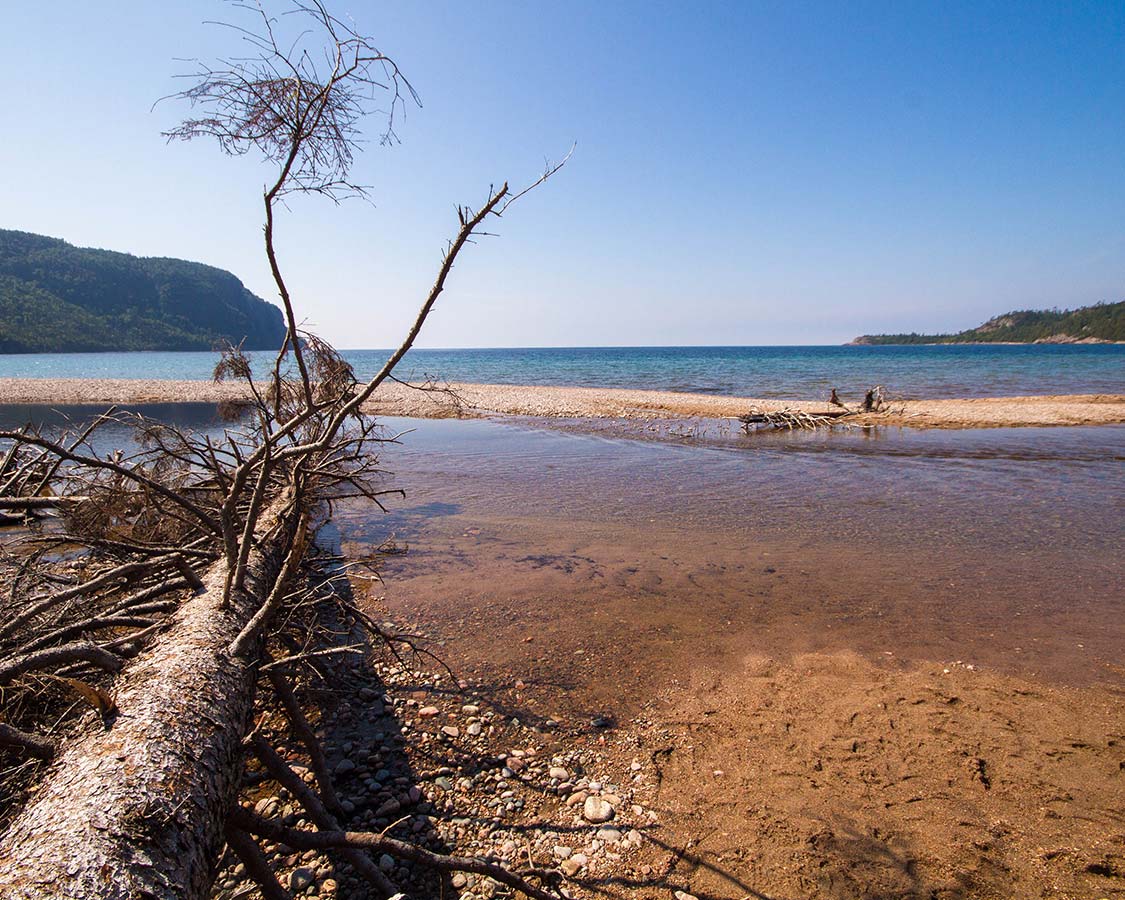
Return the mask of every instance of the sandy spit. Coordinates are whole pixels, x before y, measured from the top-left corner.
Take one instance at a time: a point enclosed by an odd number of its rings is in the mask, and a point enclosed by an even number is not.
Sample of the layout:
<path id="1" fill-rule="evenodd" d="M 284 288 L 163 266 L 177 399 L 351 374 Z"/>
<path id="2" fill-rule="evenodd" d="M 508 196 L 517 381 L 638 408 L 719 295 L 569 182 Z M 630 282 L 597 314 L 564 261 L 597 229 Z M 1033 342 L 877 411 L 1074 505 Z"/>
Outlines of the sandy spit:
<path id="1" fill-rule="evenodd" d="M 374 413 L 423 417 L 492 414 L 558 418 L 620 418 L 624 419 L 711 418 L 737 416 L 754 409 L 768 412 L 788 408 L 820 413 L 828 408 L 822 400 L 775 400 L 656 391 L 546 386 L 455 384 L 437 393 L 394 383 L 382 386 L 367 407 Z M 1125 424 L 1125 394 L 1101 394 L 913 400 L 892 403 L 890 412 L 865 418 L 879 424 L 924 427 L 982 427 Z M 218 402 L 245 397 L 245 389 L 238 384 L 195 381 L 104 379 L 20 379 L 0 378 L 0 403 L 35 404 Z"/>

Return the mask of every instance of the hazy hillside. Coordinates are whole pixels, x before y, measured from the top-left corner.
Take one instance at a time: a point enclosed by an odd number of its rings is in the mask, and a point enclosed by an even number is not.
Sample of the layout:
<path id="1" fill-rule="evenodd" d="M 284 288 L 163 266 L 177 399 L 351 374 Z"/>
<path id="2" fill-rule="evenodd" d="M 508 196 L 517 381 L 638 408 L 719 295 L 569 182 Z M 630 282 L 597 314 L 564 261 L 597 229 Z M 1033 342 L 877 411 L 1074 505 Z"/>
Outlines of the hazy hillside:
<path id="1" fill-rule="evenodd" d="M 898 334 L 864 335 L 855 339 L 852 344 L 916 344 L 1009 342 L 1024 343 L 1088 343 L 1125 341 L 1125 302 L 1099 304 L 1070 311 L 1014 311 L 995 317 L 977 328 L 954 334 Z"/>
<path id="2" fill-rule="evenodd" d="M 61 240 L 18 231 L 0 230 L 0 353 L 113 350 L 207 350 L 223 338 L 236 342 L 244 338 L 247 349 L 276 349 L 286 335 L 281 310 L 249 292 L 232 273 L 203 264 L 170 258 L 142 258 L 123 253 L 75 247 Z"/>

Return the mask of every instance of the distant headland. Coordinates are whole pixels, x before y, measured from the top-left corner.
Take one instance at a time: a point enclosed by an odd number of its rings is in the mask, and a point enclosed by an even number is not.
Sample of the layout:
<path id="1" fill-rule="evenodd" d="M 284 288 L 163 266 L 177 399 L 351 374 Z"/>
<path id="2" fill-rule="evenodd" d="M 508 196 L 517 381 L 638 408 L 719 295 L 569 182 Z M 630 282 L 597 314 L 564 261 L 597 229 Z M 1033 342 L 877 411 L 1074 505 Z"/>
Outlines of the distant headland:
<path id="1" fill-rule="evenodd" d="M 958 343 L 1054 343 L 1061 344 L 1125 342 L 1125 302 L 1105 302 L 1073 310 L 1013 311 L 993 318 L 976 328 L 953 334 L 895 334 L 861 335 L 849 343 L 857 345 L 947 344 Z"/>
<path id="2" fill-rule="evenodd" d="M 243 342 L 247 349 L 278 349 L 287 331 L 279 308 L 254 295 L 230 272 L 195 262 L 170 258 L 143 258 L 124 253 L 76 247 L 60 239 L 12 230 L 0 230 L 0 353 L 25 353 L 154 350 L 210 350 L 220 341 Z"/>

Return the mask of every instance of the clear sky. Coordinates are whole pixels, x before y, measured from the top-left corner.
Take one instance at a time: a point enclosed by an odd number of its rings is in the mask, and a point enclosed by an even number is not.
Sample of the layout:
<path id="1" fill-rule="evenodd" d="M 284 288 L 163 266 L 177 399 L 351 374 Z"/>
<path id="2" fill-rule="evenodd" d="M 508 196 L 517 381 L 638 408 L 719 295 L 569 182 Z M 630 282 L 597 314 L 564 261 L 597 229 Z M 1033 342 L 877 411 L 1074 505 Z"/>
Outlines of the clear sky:
<path id="1" fill-rule="evenodd" d="M 871 331 L 960 330 L 1006 309 L 1081 305 L 1125 297 L 1125 3 L 661 3 L 372 2 L 329 0 L 398 61 L 424 100 L 400 125 L 401 146 L 370 146 L 355 166 L 357 180 L 374 185 L 375 206 L 299 199 L 280 220 L 278 241 L 299 308 L 322 334 L 343 348 L 390 346 L 399 337 L 432 279 L 444 243 L 455 227 L 454 203 L 483 200 L 491 182 L 529 180 L 577 141 L 575 156 L 556 178 L 520 203 L 458 266 L 420 345 L 474 346 L 834 343 Z M 262 166 L 224 157 L 209 143 L 166 145 L 159 134 L 188 110 L 153 100 L 178 88 L 176 58 L 228 56 L 239 49 L 233 34 L 203 21 L 238 15 L 220 0 L 153 2 L 64 0 L 43 4 L 1 0 L 0 70 L 3 74 L 0 226 L 59 236 L 78 245 L 199 260 L 231 270 L 261 297 L 275 298 L 260 242 Z"/>

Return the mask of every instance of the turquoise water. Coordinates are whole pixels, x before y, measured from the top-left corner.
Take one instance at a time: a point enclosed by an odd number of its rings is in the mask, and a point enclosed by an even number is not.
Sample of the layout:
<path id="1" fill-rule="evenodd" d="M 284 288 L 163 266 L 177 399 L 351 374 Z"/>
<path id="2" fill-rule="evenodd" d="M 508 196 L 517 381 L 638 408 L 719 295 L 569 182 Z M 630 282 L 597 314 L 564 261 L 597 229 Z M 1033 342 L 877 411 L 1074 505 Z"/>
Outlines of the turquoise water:
<path id="1" fill-rule="evenodd" d="M 1085 393 L 1125 393 L 1125 345 L 947 345 L 943 346 L 882 346 L 571 348 L 414 350 L 399 364 L 398 377 L 417 379 L 430 375 L 446 381 L 637 388 L 773 398 L 816 398 L 837 387 L 845 398 L 882 383 L 891 395 L 906 398 Z M 114 353 L 0 355 L 0 377 L 131 378 L 208 380 L 216 358 L 214 353 Z M 384 350 L 351 350 L 344 353 L 362 379 L 378 370 L 389 353 Z M 256 364 L 267 371 L 271 355 L 257 354 Z"/>

